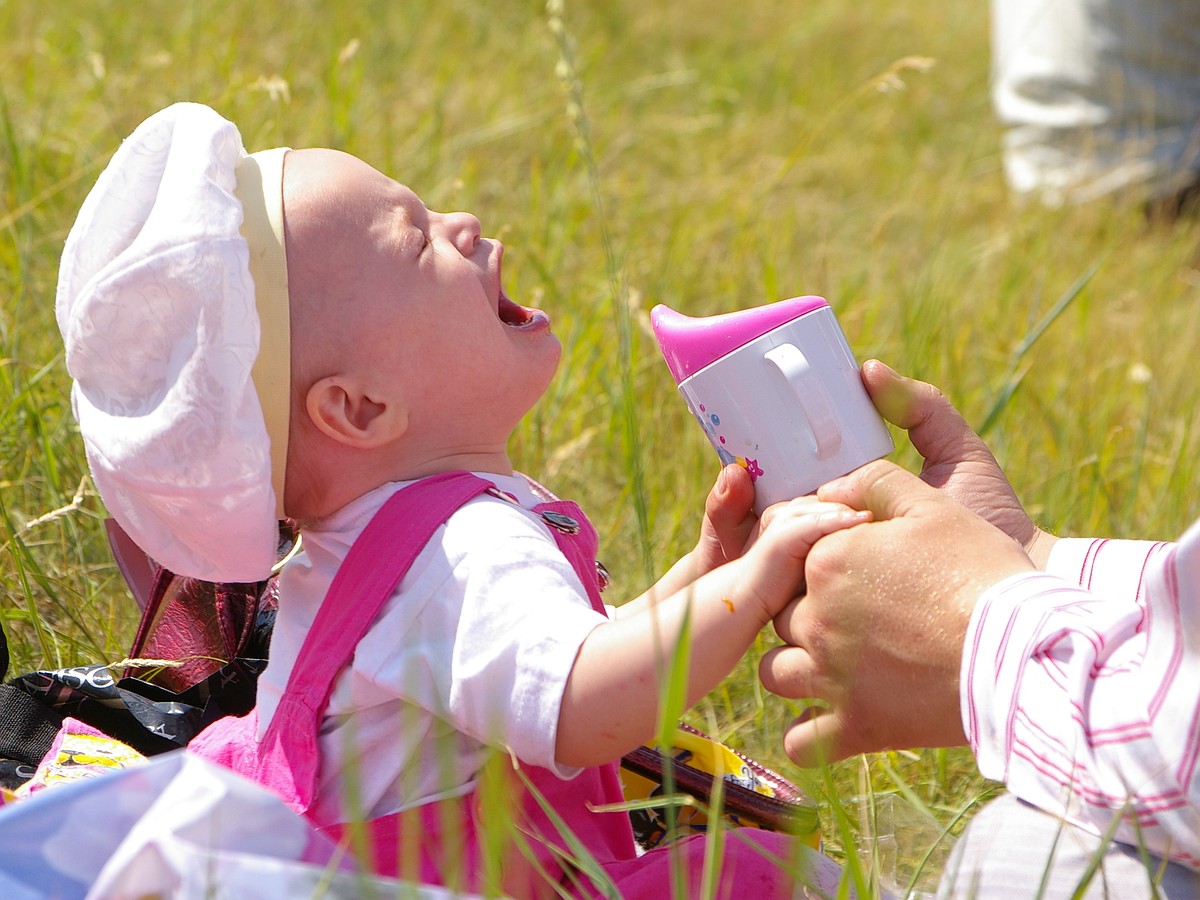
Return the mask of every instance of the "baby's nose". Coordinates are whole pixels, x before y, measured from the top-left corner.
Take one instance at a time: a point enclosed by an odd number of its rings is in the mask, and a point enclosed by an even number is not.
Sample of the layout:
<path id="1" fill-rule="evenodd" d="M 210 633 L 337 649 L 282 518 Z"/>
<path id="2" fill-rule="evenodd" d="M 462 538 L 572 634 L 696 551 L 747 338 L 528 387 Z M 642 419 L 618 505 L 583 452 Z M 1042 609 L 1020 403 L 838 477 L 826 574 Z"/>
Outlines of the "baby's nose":
<path id="1" fill-rule="evenodd" d="M 450 240 L 463 255 L 470 255 L 481 240 L 481 226 L 479 220 L 474 215 L 464 212 L 454 212 L 440 215 L 440 229 L 446 238 Z"/>

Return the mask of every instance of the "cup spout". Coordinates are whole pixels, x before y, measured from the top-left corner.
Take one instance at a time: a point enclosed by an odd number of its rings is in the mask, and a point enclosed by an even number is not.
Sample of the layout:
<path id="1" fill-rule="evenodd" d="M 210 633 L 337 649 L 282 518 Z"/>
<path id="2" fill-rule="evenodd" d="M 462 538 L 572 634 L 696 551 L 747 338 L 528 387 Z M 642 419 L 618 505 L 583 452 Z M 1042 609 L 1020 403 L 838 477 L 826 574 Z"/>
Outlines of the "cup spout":
<path id="1" fill-rule="evenodd" d="M 741 346 L 798 317 L 828 305 L 824 298 L 809 295 L 793 298 L 762 306 L 706 317 L 686 316 L 661 304 L 654 307 L 651 313 L 652 329 L 671 374 L 678 383 Z"/>

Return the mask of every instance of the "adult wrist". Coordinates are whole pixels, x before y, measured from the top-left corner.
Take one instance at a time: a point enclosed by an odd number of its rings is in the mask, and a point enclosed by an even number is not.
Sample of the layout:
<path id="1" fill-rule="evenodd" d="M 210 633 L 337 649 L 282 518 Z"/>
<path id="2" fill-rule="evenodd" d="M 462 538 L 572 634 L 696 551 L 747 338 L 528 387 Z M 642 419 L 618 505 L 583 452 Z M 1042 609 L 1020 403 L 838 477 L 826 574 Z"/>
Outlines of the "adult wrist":
<path id="1" fill-rule="evenodd" d="M 1045 571 L 1051 552 L 1059 538 L 1035 526 L 1033 535 L 1024 545 L 1025 551 L 1038 570 Z"/>

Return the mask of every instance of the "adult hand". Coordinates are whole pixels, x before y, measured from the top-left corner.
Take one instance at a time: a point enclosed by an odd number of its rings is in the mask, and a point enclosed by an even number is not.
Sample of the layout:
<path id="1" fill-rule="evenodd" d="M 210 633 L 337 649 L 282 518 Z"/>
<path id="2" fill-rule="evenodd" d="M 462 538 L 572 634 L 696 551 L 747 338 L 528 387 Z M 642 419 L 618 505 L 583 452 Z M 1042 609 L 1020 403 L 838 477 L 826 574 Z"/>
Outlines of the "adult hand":
<path id="1" fill-rule="evenodd" d="M 1055 538 L 1037 528 L 1027 515 L 991 451 L 940 391 L 930 384 L 901 376 L 879 360 L 868 360 L 862 367 L 863 382 L 877 409 L 889 422 L 908 431 L 911 442 L 923 458 L 922 479 L 993 524 L 1021 544 L 1038 566 L 1042 568 Z"/>
<path id="2" fill-rule="evenodd" d="M 788 728 L 783 745 L 790 758 L 804 766 L 869 751 L 905 747 L 958 745 L 964 742 L 959 703 L 959 673 L 964 636 L 973 606 L 984 590 L 1004 577 L 1035 568 L 1017 542 L 952 499 L 890 462 L 879 460 L 821 488 L 818 497 L 874 513 L 874 521 L 828 535 L 816 543 L 806 561 L 807 595 L 791 603 L 774 621 L 777 632 L 787 645 L 769 651 L 760 663 L 760 674 L 767 689 L 786 697 L 815 698 L 826 706 L 811 708 Z"/>

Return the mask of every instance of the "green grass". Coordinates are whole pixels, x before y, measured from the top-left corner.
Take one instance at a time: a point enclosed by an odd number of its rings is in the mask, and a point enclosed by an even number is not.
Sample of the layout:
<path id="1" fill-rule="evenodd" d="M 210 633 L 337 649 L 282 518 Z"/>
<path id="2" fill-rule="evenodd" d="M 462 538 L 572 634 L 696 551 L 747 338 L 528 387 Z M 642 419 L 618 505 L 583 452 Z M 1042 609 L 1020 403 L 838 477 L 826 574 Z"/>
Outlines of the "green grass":
<path id="1" fill-rule="evenodd" d="M 1191 521 L 1200 435 L 1194 424 L 1200 387 L 1190 371 L 1200 312 L 1196 223 L 1149 229 L 1136 211 L 1101 206 L 1059 211 L 1015 208 L 1005 194 L 989 101 L 986 6 L 816 2 L 566 3 L 563 21 L 570 68 L 540 0 L 490 4 L 454 1 L 255 3 L 0 0 L 0 614 L 12 642 L 13 670 L 123 657 L 135 618 L 109 556 L 68 403 L 68 383 L 52 311 L 59 250 L 84 195 L 119 140 L 149 113 L 177 99 L 205 101 L 241 125 L 247 147 L 335 145 L 409 183 L 435 209 L 471 209 L 505 244 L 509 294 L 550 311 L 567 351 L 557 383 L 512 440 L 516 463 L 591 510 L 617 590 L 629 597 L 689 546 L 717 463 L 675 392 L 648 331 L 648 309 L 660 301 L 693 315 L 718 312 L 811 292 L 828 297 L 859 357 L 874 356 L 939 385 L 987 436 L 1027 506 L 1046 528 L 1065 534 L 1172 537 Z M 812 788 L 822 802 L 830 851 L 842 855 L 856 841 L 865 866 L 877 859 L 882 880 L 906 885 L 917 869 L 937 873 L 939 833 L 957 828 L 987 790 L 964 751 L 878 754 L 815 773 L 797 772 L 779 751 L 790 704 L 762 693 L 753 674 L 767 635 L 745 663 L 695 714 L 695 721 Z M 1054 306 L 1089 272 L 1089 281 L 1031 343 Z M 912 468 L 918 460 L 902 440 L 895 459 Z"/>

